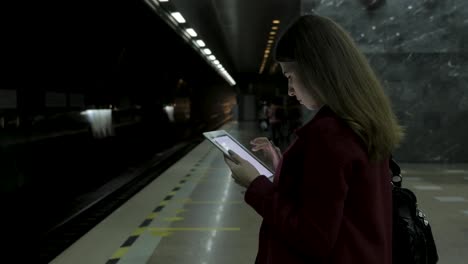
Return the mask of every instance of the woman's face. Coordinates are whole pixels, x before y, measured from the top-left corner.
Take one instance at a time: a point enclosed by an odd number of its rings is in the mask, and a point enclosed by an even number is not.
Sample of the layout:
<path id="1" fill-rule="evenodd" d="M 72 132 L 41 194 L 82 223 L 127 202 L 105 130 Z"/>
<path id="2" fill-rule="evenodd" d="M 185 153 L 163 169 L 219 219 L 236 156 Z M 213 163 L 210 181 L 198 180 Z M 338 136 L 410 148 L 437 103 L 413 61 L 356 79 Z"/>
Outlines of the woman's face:
<path id="1" fill-rule="evenodd" d="M 283 73 L 288 80 L 288 96 L 295 96 L 298 101 L 307 108 L 311 110 L 315 110 L 321 107 L 316 100 L 309 91 L 306 87 L 304 83 L 300 78 L 297 69 L 297 62 L 278 62 L 281 66 Z"/>

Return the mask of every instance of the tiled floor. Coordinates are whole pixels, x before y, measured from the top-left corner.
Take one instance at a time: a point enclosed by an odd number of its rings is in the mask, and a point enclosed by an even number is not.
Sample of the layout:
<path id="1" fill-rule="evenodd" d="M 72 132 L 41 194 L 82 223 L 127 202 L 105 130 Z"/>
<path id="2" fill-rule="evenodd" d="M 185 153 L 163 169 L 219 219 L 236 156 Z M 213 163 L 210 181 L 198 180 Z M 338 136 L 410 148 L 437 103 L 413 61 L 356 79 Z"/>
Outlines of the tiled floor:
<path id="1" fill-rule="evenodd" d="M 154 181 L 54 260 L 54 264 L 69 263 L 101 263 L 208 264 L 253 263 L 256 255 L 258 231 L 261 219 L 253 210 L 243 202 L 243 189 L 233 182 L 220 152 L 213 147 L 209 142 L 205 141 Z M 404 186 L 413 190 L 418 197 L 419 205 L 428 216 L 432 226 L 442 264 L 463 264 L 468 258 L 468 191 L 468 164 L 447 165 L 415 164 L 400 164 L 403 170 Z M 223 127 L 246 145 L 253 136 L 259 134 L 253 123 L 231 123 Z"/>

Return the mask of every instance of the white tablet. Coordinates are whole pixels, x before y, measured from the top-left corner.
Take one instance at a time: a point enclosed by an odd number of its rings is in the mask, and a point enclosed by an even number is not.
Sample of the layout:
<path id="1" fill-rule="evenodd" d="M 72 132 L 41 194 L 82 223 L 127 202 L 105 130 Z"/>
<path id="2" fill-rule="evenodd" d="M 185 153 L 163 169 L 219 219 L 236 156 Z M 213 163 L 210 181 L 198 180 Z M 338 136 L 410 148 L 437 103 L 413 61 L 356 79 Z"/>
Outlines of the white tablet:
<path id="1" fill-rule="evenodd" d="M 218 148 L 224 153 L 229 156 L 228 150 L 231 150 L 238 154 L 239 156 L 248 161 L 258 170 L 260 174 L 266 176 L 272 181 L 274 173 L 260 160 L 252 153 L 246 148 L 227 132 L 223 130 L 219 130 L 215 131 L 211 131 L 203 133 L 204 136 Z"/>

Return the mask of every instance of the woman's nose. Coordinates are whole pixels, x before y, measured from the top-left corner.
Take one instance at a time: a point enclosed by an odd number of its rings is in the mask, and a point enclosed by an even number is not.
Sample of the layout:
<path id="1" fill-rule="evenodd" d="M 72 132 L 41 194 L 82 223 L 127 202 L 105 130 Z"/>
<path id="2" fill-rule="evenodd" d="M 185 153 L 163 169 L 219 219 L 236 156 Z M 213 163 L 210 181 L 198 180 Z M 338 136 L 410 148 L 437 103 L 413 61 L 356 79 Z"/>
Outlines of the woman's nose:
<path id="1" fill-rule="evenodd" d="M 294 90 L 290 85 L 288 88 L 288 95 L 291 96 L 295 96 L 294 91 Z"/>

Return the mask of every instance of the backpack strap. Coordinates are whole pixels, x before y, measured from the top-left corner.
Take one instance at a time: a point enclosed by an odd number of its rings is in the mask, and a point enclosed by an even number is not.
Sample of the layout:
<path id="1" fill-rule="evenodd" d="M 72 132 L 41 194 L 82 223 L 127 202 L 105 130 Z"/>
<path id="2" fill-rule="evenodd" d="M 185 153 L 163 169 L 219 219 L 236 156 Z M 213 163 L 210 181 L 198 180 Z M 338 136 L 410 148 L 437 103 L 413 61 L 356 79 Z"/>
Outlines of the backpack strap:
<path id="1" fill-rule="evenodd" d="M 389 165 L 391 172 L 391 181 L 394 186 L 401 187 L 402 183 L 401 169 L 400 168 L 393 158 L 393 157 L 391 154 L 389 161 Z"/>

